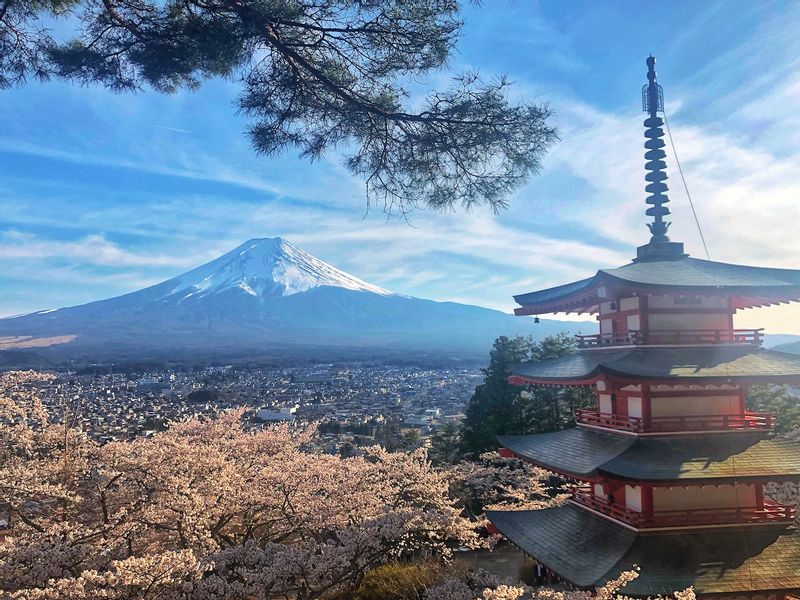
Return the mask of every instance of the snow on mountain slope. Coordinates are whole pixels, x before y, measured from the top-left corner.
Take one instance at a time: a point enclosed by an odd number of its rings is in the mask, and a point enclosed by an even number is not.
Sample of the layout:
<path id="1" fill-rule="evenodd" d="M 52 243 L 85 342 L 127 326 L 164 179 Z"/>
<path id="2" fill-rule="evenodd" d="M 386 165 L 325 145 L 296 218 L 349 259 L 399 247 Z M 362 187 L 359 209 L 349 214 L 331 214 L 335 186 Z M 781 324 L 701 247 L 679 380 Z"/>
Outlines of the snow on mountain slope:
<path id="1" fill-rule="evenodd" d="M 428 351 L 475 356 L 485 354 L 498 335 L 534 335 L 539 337 L 565 330 L 593 333 L 597 325 L 542 321 L 534 327 L 531 320 L 480 307 L 448 302 L 436 302 L 397 294 L 354 277 L 314 257 L 280 238 L 252 239 L 220 257 L 183 274 L 153 286 L 113 298 L 65 308 L 0 319 L 0 339 L 13 340 L 8 349 L 18 349 L 37 340 L 61 340 L 52 344 L 51 355 L 66 359 L 108 360 L 150 357 L 218 357 L 245 353 L 249 356 L 268 349 L 275 354 L 325 348 L 347 349 L 376 349 Z"/>
<path id="2" fill-rule="evenodd" d="M 237 289 L 249 295 L 263 298 L 292 295 L 322 286 L 330 286 L 385 295 L 391 295 L 389 291 L 356 278 L 316 258 L 281 238 L 261 238 L 250 240 L 218 258 L 159 286 L 165 288 L 164 298 L 172 297 L 180 300 L 191 297 L 201 297 Z"/>

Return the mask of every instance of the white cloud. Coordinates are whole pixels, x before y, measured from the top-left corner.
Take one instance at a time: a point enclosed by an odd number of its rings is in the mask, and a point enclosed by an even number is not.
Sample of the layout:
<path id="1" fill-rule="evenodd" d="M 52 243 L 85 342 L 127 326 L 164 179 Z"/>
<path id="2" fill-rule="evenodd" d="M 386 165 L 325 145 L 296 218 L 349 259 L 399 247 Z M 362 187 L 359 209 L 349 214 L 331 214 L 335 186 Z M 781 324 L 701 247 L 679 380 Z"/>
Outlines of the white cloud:
<path id="1" fill-rule="evenodd" d="M 0 261 L 19 263 L 32 272 L 85 279 L 97 298 L 138 288 L 141 282 L 165 279 L 230 249 L 250 237 L 281 235 L 358 277 L 400 292 L 443 300 L 454 298 L 507 310 L 514 305 L 510 295 L 590 276 L 596 269 L 627 263 L 636 246 L 646 242 L 642 114 L 632 100 L 624 110 L 605 111 L 564 94 L 552 94 L 570 81 L 533 82 L 516 73 L 517 94 L 529 98 L 545 93 L 556 109 L 563 139 L 545 159 L 545 174 L 517 194 L 509 212 L 498 217 L 482 209 L 469 214 L 414 213 L 411 227 L 373 211 L 363 220 L 363 186 L 343 169 L 335 155 L 312 165 L 289 158 L 256 159 L 229 121 L 218 127 L 224 102 L 205 115 L 209 99 L 180 93 L 171 103 L 153 95 L 113 98 L 121 123 L 108 116 L 106 92 L 70 88 L 65 101 L 87 98 L 92 114 L 104 115 L 109 139 L 122 140 L 94 150 L 95 139 L 77 140 L 60 131 L 70 147 L 50 143 L 51 138 L 14 135 L 0 140 L 0 149 L 98 167 L 124 167 L 146 173 L 228 184 L 264 193 L 263 203 L 236 196 L 235 192 L 201 194 L 154 190 L 131 203 L 114 199 L 115 189 L 107 190 L 108 203 L 71 207 L 70 223 L 32 213 L 38 200 L 33 195 L 14 205 L 14 190 L 5 183 L 0 211 L 15 230 L 34 230 L 36 224 L 73 229 L 70 240 L 51 239 L 47 233 L 0 235 Z M 695 78 L 666 88 L 673 132 L 713 260 L 792 267 L 800 265 L 796 228 L 800 215 L 800 184 L 796 180 L 800 119 L 795 107 L 800 96 L 800 78 L 791 74 L 797 33 L 787 25 L 739 45 L 699 69 Z M 684 241 L 694 257 L 704 255 L 672 156 L 668 157 L 673 239 Z M 726 93 L 708 83 L 729 74 L 738 60 L 755 75 L 743 85 L 729 85 Z M 583 69 L 565 39 L 553 39 L 554 29 L 538 32 L 565 57 L 564 73 Z M 777 41 L 785 57 L 756 52 L 763 36 Z M 701 35 L 714 10 L 684 31 L 684 40 Z M 85 299 L 66 289 L 48 302 L 62 305 Z M 791 317 L 774 317 L 779 331 L 800 331 Z M 224 139 L 212 145 L 203 133 L 217 128 Z M 114 271 L 115 282 L 101 281 L 110 274 L 91 272 L 90 266 Z M 757 54 L 773 62 L 768 70 L 752 61 Z M 692 112 L 699 104 L 715 118 L 701 118 Z M 443 83 L 431 75 L 432 85 Z M 516 33 L 528 34 L 527 25 Z"/>
<path id="2" fill-rule="evenodd" d="M 74 241 L 49 240 L 30 234 L 14 231 L 0 232 L 0 261 L 41 260 L 55 259 L 82 264 L 121 267 L 163 267 L 168 266 L 184 267 L 191 264 L 191 259 L 184 256 L 173 256 L 162 253 L 144 253 L 122 248 L 118 245 L 109 241 L 101 234 L 87 236 Z"/>

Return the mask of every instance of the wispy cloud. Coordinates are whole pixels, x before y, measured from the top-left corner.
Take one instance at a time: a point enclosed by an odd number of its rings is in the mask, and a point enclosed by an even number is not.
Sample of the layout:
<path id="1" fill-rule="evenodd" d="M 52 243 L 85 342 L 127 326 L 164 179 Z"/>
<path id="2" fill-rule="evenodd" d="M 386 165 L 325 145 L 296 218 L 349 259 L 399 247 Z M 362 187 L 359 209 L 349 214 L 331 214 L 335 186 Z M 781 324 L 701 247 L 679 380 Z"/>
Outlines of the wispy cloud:
<path id="1" fill-rule="evenodd" d="M 160 253 L 136 252 L 135 250 L 122 248 L 106 239 L 102 234 L 87 236 L 74 241 L 63 241 L 42 239 L 35 235 L 16 231 L 0 232 L 0 261 L 39 260 L 55 259 L 93 265 L 120 267 L 185 267 L 190 265 L 191 258 Z"/>
<path id="2" fill-rule="evenodd" d="M 411 226 L 373 210 L 364 218 L 363 184 L 350 176 L 335 153 L 312 165 L 290 155 L 267 159 L 254 156 L 243 133 L 247 123 L 232 110 L 236 86 L 215 80 L 197 94 L 114 96 L 96 88 L 75 88 L 53 84 L 3 92 L 7 110 L 0 114 L 0 151 L 9 159 L 0 164 L 0 282 L 0 314 L 72 304 L 134 290 L 173 276 L 229 250 L 248 238 L 280 235 L 361 278 L 402 293 L 442 300 L 452 299 L 510 310 L 513 294 L 585 277 L 599 268 L 627 263 L 635 246 L 645 242 L 642 117 L 635 96 L 643 78 L 642 49 L 632 37 L 628 21 L 592 23 L 593 13 L 580 22 L 552 15 L 567 9 L 519 4 L 502 11 L 470 8 L 461 55 L 454 66 L 511 72 L 518 98 L 551 100 L 563 139 L 546 158 L 544 172 L 514 196 L 509 212 L 496 216 L 483 209 L 469 214 L 411 214 Z M 800 215 L 800 185 L 794 177 L 800 152 L 800 117 L 793 108 L 800 99 L 800 79 L 794 73 L 800 45 L 796 35 L 798 8 L 790 6 L 753 27 L 750 9 L 725 21 L 742 36 L 721 36 L 707 59 L 684 59 L 692 67 L 670 82 L 666 92 L 673 133 L 713 259 L 796 267 L 800 261 L 795 225 Z M 665 53 L 677 57 L 701 53 L 710 22 L 717 24 L 725 3 L 708 3 L 676 39 L 672 22 L 657 22 Z M 639 71 L 625 85 L 632 94 L 610 100 L 598 80 L 614 85 L 619 65 L 607 64 L 607 56 L 587 54 L 586 29 L 607 29 L 608 56 L 635 58 Z M 674 238 L 685 242 L 694 256 L 702 256 L 702 248 L 673 160 L 668 157 Z M 780 331 L 800 331 L 800 319 L 775 317 Z M 443 75 L 434 73 L 426 84 L 444 84 Z M 58 116 L 45 109 L 58 104 Z"/>

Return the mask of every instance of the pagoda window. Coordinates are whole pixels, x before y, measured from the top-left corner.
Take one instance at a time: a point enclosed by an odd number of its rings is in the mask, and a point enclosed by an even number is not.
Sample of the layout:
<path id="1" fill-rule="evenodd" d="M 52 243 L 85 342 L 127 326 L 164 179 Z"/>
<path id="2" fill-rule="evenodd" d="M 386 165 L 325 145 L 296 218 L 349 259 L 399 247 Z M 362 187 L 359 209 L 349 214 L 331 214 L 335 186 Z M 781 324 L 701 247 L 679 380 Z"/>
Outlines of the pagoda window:
<path id="1" fill-rule="evenodd" d="M 592 486 L 593 493 L 595 497 L 605 502 L 607 498 L 607 493 L 605 488 L 603 484 L 598 483 L 594 483 Z"/>
<path id="2" fill-rule="evenodd" d="M 599 307 L 599 311 L 600 315 L 605 315 L 614 313 L 618 313 L 619 307 L 618 302 L 615 300 L 600 303 Z"/>
<path id="3" fill-rule="evenodd" d="M 603 302 L 599 306 L 599 311 L 600 315 L 607 315 L 625 312 L 638 311 L 640 307 L 640 297 L 624 297 Z"/>
<path id="4" fill-rule="evenodd" d="M 613 414 L 613 408 L 612 395 L 607 393 L 599 393 L 598 396 L 598 409 L 600 413 L 605 414 Z"/>
<path id="5" fill-rule="evenodd" d="M 636 512 L 642 512 L 642 488 L 639 486 L 635 486 L 625 485 L 625 507 Z"/>
<path id="6" fill-rule="evenodd" d="M 627 409 L 626 414 L 631 417 L 642 418 L 644 414 L 643 403 L 642 397 L 636 396 L 628 396 L 627 401 Z"/>

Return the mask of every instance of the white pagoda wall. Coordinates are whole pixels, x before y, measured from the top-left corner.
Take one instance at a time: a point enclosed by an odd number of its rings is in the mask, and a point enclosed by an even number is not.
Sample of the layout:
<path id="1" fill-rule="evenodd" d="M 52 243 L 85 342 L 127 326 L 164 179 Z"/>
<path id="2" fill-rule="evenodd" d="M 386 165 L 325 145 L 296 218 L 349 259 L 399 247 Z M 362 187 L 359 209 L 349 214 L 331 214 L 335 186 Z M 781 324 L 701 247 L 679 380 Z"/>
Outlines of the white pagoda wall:
<path id="1" fill-rule="evenodd" d="M 719 296 L 684 296 L 654 295 L 648 297 L 648 308 L 680 308 L 684 309 L 695 308 L 701 308 L 706 309 L 711 308 L 724 309 L 728 309 L 728 301 L 727 297 Z"/>
<path id="2" fill-rule="evenodd" d="M 668 331 L 707 330 L 721 330 L 725 331 L 730 329 L 729 318 L 728 314 L 663 314 L 657 313 L 648 315 L 648 328 L 652 331 L 657 331 L 661 330 Z"/>
<path id="3" fill-rule="evenodd" d="M 728 312 L 728 299 L 724 297 L 686 296 L 655 296 L 647 296 L 648 326 L 650 330 L 680 331 L 693 330 L 730 330 L 730 316 Z M 628 331 L 641 329 L 641 299 L 637 297 L 627 297 L 600 303 L 599 308 L 600 333 L 607 334 L 613 331 L 612 318 L 620 312 L 637 311 L 625 318 Z M 678 309 L 682 312 L 672 314 L 659 312 L 651 313 L 648 309 L 663 310 Z M 705 311 L 710 309 L 722 311 L 718 313 L 691 312 L 692 308 Z"/>
<path id="4" fill-rule="evenodd" d="M 672 487 L 654 487 L 653 492 L 653 510 L 657 512 L 669 510 L 685 510 L 707 508 L 730 508 L 738 506 L 749 507 L 756 506 L 756 487 L 752 484 L 739 484 L 735 485 L 707 486 Z"/>
<path id="5" fill-rule="evenodd" d="M 694 416 L 703 415 L 740 415 L 740 399 L 738 395 L 722 395 L 720 396 L 709 396 L 693 397 L 689 396 L 663 397 L 655 397 L 650 400 L 652 417 Z"/>

